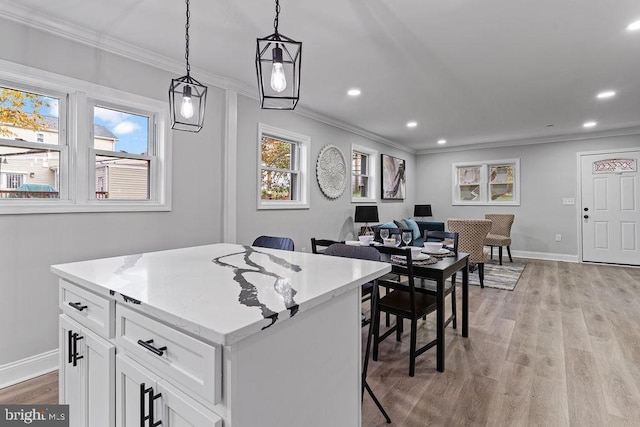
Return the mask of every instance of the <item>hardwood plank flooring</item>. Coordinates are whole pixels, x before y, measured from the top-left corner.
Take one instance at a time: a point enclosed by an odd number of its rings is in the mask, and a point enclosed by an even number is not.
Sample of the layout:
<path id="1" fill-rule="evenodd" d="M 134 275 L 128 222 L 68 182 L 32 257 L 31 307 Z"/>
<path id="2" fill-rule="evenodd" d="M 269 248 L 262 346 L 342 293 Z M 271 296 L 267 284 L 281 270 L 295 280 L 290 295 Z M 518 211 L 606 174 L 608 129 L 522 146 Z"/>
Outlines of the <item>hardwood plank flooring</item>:
<path id="1" fill-rule="evenodd" d="M 55 371 L 30 380 L 0 390 L 0 404 L 58 404 L 58 372 Z"/>
<path id="2" fill-rule="evenodd" d="M 418 358 L 415 378 L 408 378 L 408 335 L 401 344 L 389 339 L 381 343 L 379 360 L 370 362 L 368 382 L 397 426 L 613 426 L 640 425 L 640 269 L 602 265 L 533 260 L 523 260 L 527 266 L 514 292 L 470 286 L 470 333 L 467 339 L 461 337 L 460 330 L 446 329 L 446 372 L 437 373 L 434 348 Z M 365 395 L 363 407 L 363 426 L 382 426 L 387 425 L 371 400 Z M 434 319 L 432 314 L 419 328 L 419 343 L 435 336 Z M 405 396 L 405 392 L 413 392 L 415 397 Z"/>
<path id="3" fill-rule="evenodd" d="M 370 361 L 368 382 L 392 419 L 392 425 L 409 427 L 428 426 L 640 426 L 640 269 L 601 265 L 532 260 L 523 260 L 528 264 L 514 292 L 470 286 L 470 338 L 462 338 L 459 329 L 446 328 L 446 372 L 436 372 L 435 348 L 418 357 L 415 378 L 408 377 L 408 335 L 399 343 L 391 337 L 380 345 L 379 361 Z M 54 372 L 0 391 L 0 403 L 57 403 L 57 373 Z M 362 426 L 383 426 L 387 425 L 368 395 L 364 397 Z M 419 325 L 419 343 L 435 337 L 434 314 Z"/>

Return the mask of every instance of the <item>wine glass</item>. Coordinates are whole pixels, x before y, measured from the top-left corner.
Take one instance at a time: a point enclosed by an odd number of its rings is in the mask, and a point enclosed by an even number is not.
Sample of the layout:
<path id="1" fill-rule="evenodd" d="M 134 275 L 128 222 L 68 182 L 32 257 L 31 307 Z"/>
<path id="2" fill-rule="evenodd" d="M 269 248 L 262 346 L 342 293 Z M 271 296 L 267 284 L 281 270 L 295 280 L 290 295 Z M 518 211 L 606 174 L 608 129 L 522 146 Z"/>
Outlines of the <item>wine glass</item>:
<path id="1" fill-rule="evenodd" d="M 399 247 L 402 241 L 400 234 L 393 234 L 392 236 L 395 240 L 395 244 L 393 244 L 397 247 Z"/>
<path id="2" fill-rule="evenodd" d="M 389 230 L 385 228 L 381 228 L 380 231 L 380 236 L 383 240 L 389 237 Z"/>
<path id="3" fill-rule="evenodd" d="M 403 231 L 402 234 L 402 241 L 406 244 L 404 245 L 409 245 L 412 239 L 412 232 L 408 231 Z"/>

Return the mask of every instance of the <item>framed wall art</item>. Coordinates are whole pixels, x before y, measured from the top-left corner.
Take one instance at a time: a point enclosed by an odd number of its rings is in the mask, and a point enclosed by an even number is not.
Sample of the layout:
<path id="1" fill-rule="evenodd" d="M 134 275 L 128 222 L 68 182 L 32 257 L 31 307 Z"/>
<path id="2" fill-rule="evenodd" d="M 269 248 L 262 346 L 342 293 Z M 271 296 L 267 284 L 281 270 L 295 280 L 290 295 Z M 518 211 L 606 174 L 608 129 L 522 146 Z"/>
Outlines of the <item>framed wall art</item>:
<path id="1" fill-rule="evenodd" d="M 405 200 L 405 176 L 406 168 L 405 160 L 383 154 L 381 155 L 382 173 L 382 194 L 381 198 L 384 200 Z"/>

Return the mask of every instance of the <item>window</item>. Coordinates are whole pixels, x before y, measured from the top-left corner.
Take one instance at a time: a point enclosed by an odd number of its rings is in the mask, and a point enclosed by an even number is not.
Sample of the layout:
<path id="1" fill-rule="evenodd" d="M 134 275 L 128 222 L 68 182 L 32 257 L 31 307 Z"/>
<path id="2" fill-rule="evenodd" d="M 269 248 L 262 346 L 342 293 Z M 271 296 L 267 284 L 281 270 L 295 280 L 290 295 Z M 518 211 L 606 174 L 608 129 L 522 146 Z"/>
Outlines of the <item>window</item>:
<path id="1" fill-rule="evenodd" d="M 93 104 L 93 146 L 91 150 L 94 163 L 95 186 L 90 196 L 99 200 L 150 200 L 150 173 L 152 169 L 151 163 L 156 161 L 154 143 L 150 130 L 150 125 L 154 118 L 152 113 L 135 113 Z"/>
<path id="2" fill-rule="evenodd" d="M 311 138 L 259 123 L 258 186 L 258 209 L 296 209 L 309 207 L 308 198 L 309 185 L 308 170 L 308 152 Z"/>
<path id="3" fill-rule="evenodd" d="M 453 205 L 473 204 L 486 205 L 520 205 L 519 167 L 520 163 L 519 159 L 508 159 L 481 162 L 453 163 Z"/>
<path id="4" fill-rule="evenodd" d="M 352 174 L 351 179 L 352 201 L 360 203 L 365 202 L 376 202 L 376 197 L 375 184 L 376 180 L 375 175 L 376 167 L 375 163 L 377 156 L 377 152 L 366 147 L 352 145 Z"/>
<path id="5" fill-rule="evenodd" d="M 166 102 L 147 98 L 63 76 L 55 76 L 35 69 L 7 63 L 0 72 L 0 214 L 59 212 L 69 212 L 170 210 L 169 154 L 170 150 Z"/>
<path id="6" fill-rule="evenodd" d="M 0 83 L 0 198 L 4 202 L 14 205 L 17 199 L 45 199 L 60 198 L 60 169 L 66 166 L 66 139 L 65 126 L 60 124 L 66 122 L 66 94 L 27 85 L 11 85 Z"/>

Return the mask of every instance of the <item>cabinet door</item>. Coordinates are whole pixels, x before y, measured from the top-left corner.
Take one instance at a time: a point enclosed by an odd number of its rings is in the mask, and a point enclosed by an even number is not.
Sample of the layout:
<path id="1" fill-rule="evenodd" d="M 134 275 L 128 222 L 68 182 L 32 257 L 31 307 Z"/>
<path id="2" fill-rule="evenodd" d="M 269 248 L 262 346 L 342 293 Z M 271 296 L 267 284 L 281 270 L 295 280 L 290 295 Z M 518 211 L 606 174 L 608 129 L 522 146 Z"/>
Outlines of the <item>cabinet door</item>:
<path id="1" fill-rule="evenodd" d="M 75 333 L 80 333 L 81 328 L 77 323 L 70 321 L 66 316 L 61 315 L 59 319 L 59 347 L 60 351 L 59 374 L 59 404 L 69 404 L 69 411 L 70 427 L 80 427 L 84 425 L 85 413 L 84 409 L 86 405 L 82 389 L 82 364 L 80 359 L 73 367 L 73 346 L 75 339 Z"/>
<path id="2" fill-rule="evenodd" d="M 116 427 L 139 427 L 147 424 L 143 421 L 144 417 L 149 415 L 148 400 L 147 396 L 149 392 L 154 392 L 156 387 L 156 378 L 139 368 L 126 356 L 118 355 L 116 359 Z M 159 406 L 154 405 L 154 410 Z"/>
<path id="3" fill-rule="evenodd" d="M 209 427 L 222 427 L 222 419 L 194 400 L 167 383 L 165 379 L 160 379 L 126 356 L 118 355 L 116 359 L 116 403 L 117 427 L 137 427 L 149 425 L 160 422 L 163 427 L 181 427 L 186 426 Z M 147 417 L 152 417 L 152 420 L 142 421 Z"/>
<path id="4" fill-rule="evenodd" d="M 162 415 L 163 426 L 172 427 L 222 427 L 222 422 L 221 418 L 205 408 L 194 400 L 188 397 L 176 389 L 165 382 L 159 382 L 157 388 L 157 392 L 161 394 L 160 398 Z"/>
<path id="5" fill-rule="evenodd" d="M 59 325 L 61 357 L 60 362 L 60 402 L 69 404 L 70 427 L 80 426 L 113 427 L 115 418 L 114 407 L 114 395 L 115 349 L 114 345 L 62 314 Z"/>

